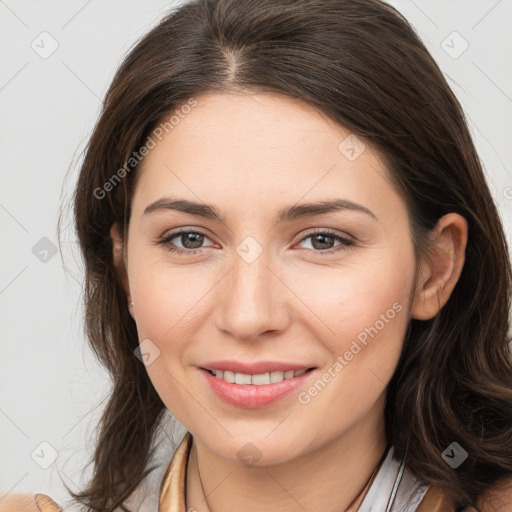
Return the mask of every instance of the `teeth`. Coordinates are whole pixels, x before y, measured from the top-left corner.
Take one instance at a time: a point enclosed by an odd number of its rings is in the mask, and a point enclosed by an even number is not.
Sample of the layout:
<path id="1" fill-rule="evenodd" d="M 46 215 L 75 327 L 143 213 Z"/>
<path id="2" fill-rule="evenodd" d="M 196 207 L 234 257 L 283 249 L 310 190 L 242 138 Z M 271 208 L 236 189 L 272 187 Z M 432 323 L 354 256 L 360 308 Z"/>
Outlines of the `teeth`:
<path id="1" fill-rule="evenodd" d="M 229 371 L 225 371 L 223 376 L 221 376 L 219 377 L 226 381 L 230 383 L 234 383 L 235 381 L 235 375 L 234 373 Z M 220 370 L 221 374 L 222 375 L 222 371 L 221 372 Z M 217 377 L 217 372 L 216 375 Z"/>
<path id="2" fill-rule="evenodd" d="M 271 381 L 269 372 L 264 374 L 252 375 L 252 381 L 251 383 L 255 385 L 262 385 L 269 384 Z"/>
<path id="3" fill-rule="evenodd" d="M 210 371 L 214 376 L 223 380 L 229 383 L 234 383 L 244 385 L 252 384 L 253 385 L 263 385 L 273 383 L 277 383 L 289 379 L 303 375 L 306 371 L 306 369 L 295 371 L 285 371 L 287 372 L 277 371 L 269 372 L 262 374 L 253 375 L 231 372 L 232 371 L 212 370 Z"/>
<path id="4" fill-rule="evenodd" d="M 252 380 L 251 375 L 248 375 L 239 373 L 235 373 L 235 383 L 238 384 L 249 384 L 253 383 L 251 382 Z"/>

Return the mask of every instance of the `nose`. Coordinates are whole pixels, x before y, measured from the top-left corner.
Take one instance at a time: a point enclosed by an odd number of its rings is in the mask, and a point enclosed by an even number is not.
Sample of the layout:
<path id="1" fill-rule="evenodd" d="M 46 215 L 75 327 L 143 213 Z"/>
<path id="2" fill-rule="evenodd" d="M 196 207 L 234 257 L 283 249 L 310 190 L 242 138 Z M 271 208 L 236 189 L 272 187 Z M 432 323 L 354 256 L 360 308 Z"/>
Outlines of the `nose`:
<path id="1" fill-rule="evenodd" d="M 264 251 L 253 261 L 248 261 L 238 254 L 234 255 L 232 268 L 219 284 L 216 299 L 218 303 L 215 309 L 215 325 L 222 331 L 241 341 L 253 341 L 265 335 L 276 334 L 284 331 L 288 324 L 290 316 L 289 300 L 292 294 L 278 275 L 277 268 L 279 264 L 271 262 L 272 258 L 268 251 Z"/>

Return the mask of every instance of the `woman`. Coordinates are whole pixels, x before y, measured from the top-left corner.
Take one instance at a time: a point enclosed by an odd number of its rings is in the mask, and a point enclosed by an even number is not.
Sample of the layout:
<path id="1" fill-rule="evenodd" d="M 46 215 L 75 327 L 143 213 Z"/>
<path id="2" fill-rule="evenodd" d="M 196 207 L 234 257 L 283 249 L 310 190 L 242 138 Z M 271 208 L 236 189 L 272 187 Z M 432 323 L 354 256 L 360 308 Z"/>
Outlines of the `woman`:
<path id="1" fill-rule="evenodd" d="M 88 510 L 132 510 L 127 503 L 147 474 L 155 437 L 168 410 L 188 430 L 159 484 L 159 511 L 304 510 L 394 511 L 512 511 L 512 370 L 508 332 L 511 271 L 504 232 L 461 108 L 436 64 L 409 24 L 397 11 L 379 0 L 196 0 L 172 12 L 134 47 L 116 74 L 84 157 L 74 203 L 75 225 L 86 267 L 85 305 L 88 338 L 95 353 L 112 375 L 114 386 L 100 425 L 92 478 L 85 490 L 72 496 Z M 48 496 L 37 495 L 40 510 L 59 509 Z"/>

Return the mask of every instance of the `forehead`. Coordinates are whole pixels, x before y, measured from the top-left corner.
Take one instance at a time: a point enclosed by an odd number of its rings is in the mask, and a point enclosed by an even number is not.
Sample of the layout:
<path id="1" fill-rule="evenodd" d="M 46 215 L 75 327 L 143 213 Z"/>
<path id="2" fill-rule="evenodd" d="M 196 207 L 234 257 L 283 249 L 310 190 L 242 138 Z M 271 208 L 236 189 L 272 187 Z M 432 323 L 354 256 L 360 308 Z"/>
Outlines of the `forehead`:
<path id="1" fill-rule="evenodd" d="M 165 192 L 212 203 L 212 196 L 222 204 L 241 204 L 247 208 L 270 208 L 277 203 L 297 202 L 301 199 L 323 199 L 325 195 L 349 198 L 361 202 L 377 202 L 393 192 L 388 172 L 378 155 L 369 145 L 313 107 L 299 100 L 274 93 L 259 92 L 255 93 L 212 93 L 198 96 L 196 105 L 180 116 L 175 124 L 161 135 L 161 139 L 145 158 L 142 164 L 133 207 L 139 210 Z"/>
<path id="2" fill-rule="evenodd" d="M 171 146 L 178 145 L 185 150 L 192 151 L 200 144 L 202 149 L 208 149 L 215 153 L 217 148 L 230 148 L 230 159 L 239 156 L 245 158 L 257 156 L 277 159 L 282 152 L 288 150 L 292 153 L 299 154 L 303 145 L 304 150 L 311 151 L 313 146 L 321 144 L 323 149 L 329 146 L 337 149 L 339 143 L 350 133 L 319 110 L 301 100 L 271 92 L 233 93 L 210 93 L 196 97 L 196 106 L 188 110 L 185 115 L 173 116 L 174 125 L 166 130 L 163 136 Z M 292 156 L 287 152 L 287 160 Z"/>

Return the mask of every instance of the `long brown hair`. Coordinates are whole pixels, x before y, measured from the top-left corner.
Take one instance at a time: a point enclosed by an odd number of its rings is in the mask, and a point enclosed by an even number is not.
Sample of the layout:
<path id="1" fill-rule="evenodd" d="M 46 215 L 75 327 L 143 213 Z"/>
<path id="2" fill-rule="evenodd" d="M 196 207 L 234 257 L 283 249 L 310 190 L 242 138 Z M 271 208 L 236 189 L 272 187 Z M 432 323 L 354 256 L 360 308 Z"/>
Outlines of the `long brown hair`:
<path id="1" fill-rule="evenodd" d="M 398 457 L 406 456 L 408 466 L 424 482 L 439 486 L 453 497 L 457 507 L 476 506 L 476 498 L 499 479 L 512 474 L 512 371 L 509 331 L 509 315 L 512 281 L 506 238 L 461 107 L 440 70 L 412 27 L 397 10 L 378 0 L 196 0 L 173 10 L 136 44 L 120 66 L 105 97 L 102 110 L 85 152 L 74 197 L 75 226 L 85 266 L 84 302 L 86 334 L 92 350 L 111 375 L 112 389 L 101 420 L 94 456 L 94 473 L 86 489 L 72 496 L 92 510 L 112 511 L 121 505 L 139 485 L 147 471 L 154 440 L 166 409 L 134 351 L 138 345 L 137 328 L 127 309 L 127 298 L 114 268 L 110 227 L 117 221 L 126 234 L 139 161 L 131 160 L 161 121 L 199 94 L 215 91 L 266 90 L 301 99 L 315 107 L 377 149 L 392 174 L 394 184 L 407 203 L 417 263 L 428 256 L 428 236 L 442 215 L 454 211 L 467 219 L 469 230 L 464 269 L 450 299 L 431 321 L 411 320 L 398 366 L 388 387 L 385 414 L 387 436 Z M 456 471 L 443 461 L 442 451 L 456 441 L 470 454 Z"/>

